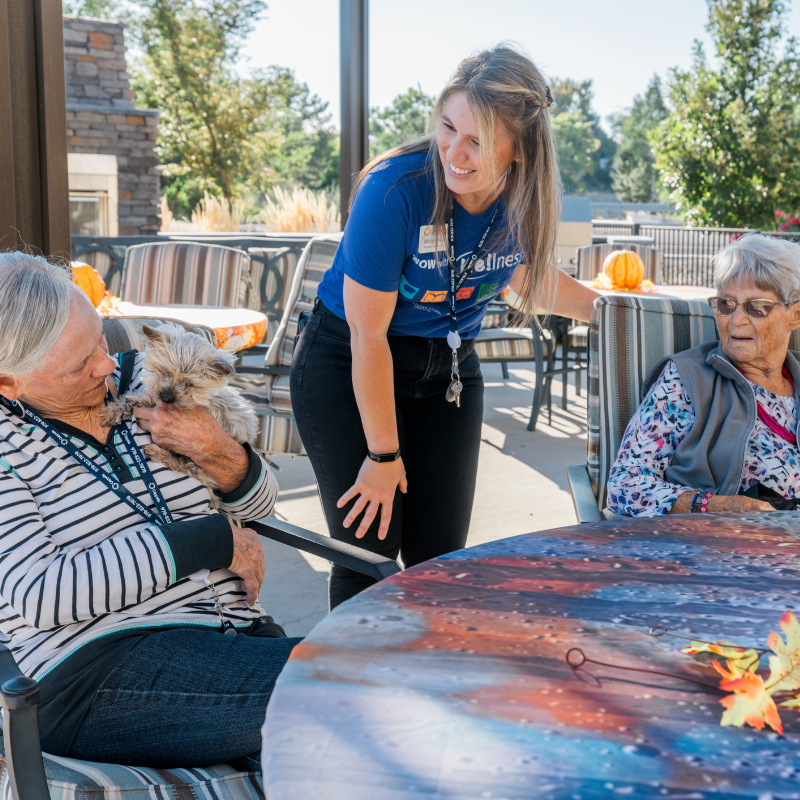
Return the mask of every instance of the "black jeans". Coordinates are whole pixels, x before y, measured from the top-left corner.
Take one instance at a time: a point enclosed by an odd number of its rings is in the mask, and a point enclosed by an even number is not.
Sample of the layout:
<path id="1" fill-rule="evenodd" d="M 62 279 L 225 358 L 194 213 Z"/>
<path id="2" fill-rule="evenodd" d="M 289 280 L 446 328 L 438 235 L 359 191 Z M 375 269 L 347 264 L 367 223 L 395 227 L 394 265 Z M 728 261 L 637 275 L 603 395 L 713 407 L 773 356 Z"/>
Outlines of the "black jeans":
<path id="1" fill-rule="evenodd" d="M 392 558 L 400 556 L 407 567 L 464 547 L 468 533 L 475 488 L 483 410 L 483 383 L 478 356 L 472 349 L 473 341 L 463 342 L 459 350 L 460 373 L 463 389 L 460 408 L 444 399 L 450 380 L 452 352 L 444 339 L 390 336 L 399 440 L 408 482 L 408 493 L 396 492 L 388 535 L 382 542 L 378 538 L 379 514 L 362 540 L 354 538 L 361 516 L 346 530 L 342 524 L 352 504 L 338 510 L 336 501 L 353 485 L 367 453 L 367 443 L 353 389 L 349 326 L 346 322 L 319 305 L 303 329 L 295 348 L 290 378 L 292 406 L 299 431 L 314 470 L 330 536 Z M 333 565 L 328 593 L 331 609 L 375 582 L 370 577 Z"/>

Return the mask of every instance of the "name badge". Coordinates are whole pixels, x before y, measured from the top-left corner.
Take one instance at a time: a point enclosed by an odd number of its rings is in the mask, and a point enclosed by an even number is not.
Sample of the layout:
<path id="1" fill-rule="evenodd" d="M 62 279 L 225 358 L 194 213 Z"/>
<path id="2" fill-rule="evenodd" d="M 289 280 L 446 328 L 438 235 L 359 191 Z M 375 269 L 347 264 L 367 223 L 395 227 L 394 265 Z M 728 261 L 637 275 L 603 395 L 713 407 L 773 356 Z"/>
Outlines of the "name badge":
<path id="1" fill-rule="evenodd" d="M 421 227 L 419 232 L 418 253 L 431 253 L 436 251 L 436 226 L 425 225 Z M 440 226 L 439 231 L 439 247 L 444 250 L 446 247 L 446 226 Z"/>

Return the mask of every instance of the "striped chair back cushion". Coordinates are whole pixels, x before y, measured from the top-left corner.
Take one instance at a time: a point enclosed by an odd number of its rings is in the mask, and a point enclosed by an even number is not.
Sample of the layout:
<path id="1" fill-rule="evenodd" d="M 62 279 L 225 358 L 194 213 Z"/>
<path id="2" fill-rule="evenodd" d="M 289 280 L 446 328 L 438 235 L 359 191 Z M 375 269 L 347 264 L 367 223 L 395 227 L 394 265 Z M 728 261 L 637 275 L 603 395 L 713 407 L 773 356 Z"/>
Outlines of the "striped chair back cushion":
<path id="1" fill-rule="evenodd" d="M 176 304 L 210 306 L 244 307 L 247 297 L 249 258 L 245 251 L 221 246 L 183 242 L 166 242 L 131 246 L 127 252 L 121 294 L 123 300 L 139 304 Z"/>
<path id="2" fill-rule="evenodd" d="M 167 800 L 187 800 L 197 798 L 205 800 L 264 800 L 263 778 L 260 772 L 240 770 L 228 764 L 220 764 L 208 767 L 178 768 L 142 768 L 76 760 L 43 753 L 46 782 L 51 800 Z M 0 760 L 0 797 L 11 799 L 11 794 L 5 755 Z M 26 778 L 22 775 L 23 787 Z"/>
<path id="3" fill-rule="evenodd" d="M 626 249 L 636 252 L 642 260 L 645 268 L 644 278 L 650 280 L 654 283 L 660 283 L 662 279 L 661 257 L 660 251 L 655 248 L 644 245 L 632 244 L 596 244 L 577 248 L 578 257 L 577 272 L 577 280 L 593 280 L 603 271 L 603 263 L 608 254 L 616 250 Z"/>
<path id="4" fill-rule="evenodd" d="M 216 347 L 217 343 L 216 336 L 212 329 L 201 325 L 192 325 L 176 320 L 163 318 L 127 317 L 108 317 L 103 319 L 103 330 L 110 355 L 112 355 L 134 349 L 141 351 L 145 349 L 147 341 L 141 330 L 142 326 L 146 324 L 152 328 L 157 328 L 168 322 L 174 323 L 182 327 L 187 331 L 201 335 Z"/>
<path id="5" fill-rule="evenodd" d="M 295 271 L 285 309 L 278 329 L 269 347 L 265 360 L 266 366 L 290 366 L 292 357 L 299 316 L 302 311 L 310 311 L 316 298 L 318 286 L 325 272 L 332 264 L 335 253 L 341 240 L 341 234 L 325 234 L 311 240 L 303 251 Z"/>
<path id="6" fill-rule="evenodd" d="M 606 295 L 594 300 L 589 335 L 588 447 L 587 468 L 600 510 L 606 507 L 607 485 L 610 469 L 616 459 L 623 434 L 641 399 L 640 394 L 643 381 L 657 362 L 666 356 L 718 338 L 715 316 L 705 300 L 683 300 L 630 295 Z"/>

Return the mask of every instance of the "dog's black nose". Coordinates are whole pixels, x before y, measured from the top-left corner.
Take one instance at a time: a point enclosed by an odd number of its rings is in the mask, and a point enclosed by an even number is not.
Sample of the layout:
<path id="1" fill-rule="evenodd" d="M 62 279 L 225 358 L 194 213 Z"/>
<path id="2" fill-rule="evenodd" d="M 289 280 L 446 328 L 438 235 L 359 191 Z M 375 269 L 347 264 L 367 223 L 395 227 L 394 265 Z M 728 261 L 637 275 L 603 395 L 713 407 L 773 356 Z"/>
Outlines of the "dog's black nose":
<path id="1" fill-rule="evenodd" d="M 173 393 L 169 391 L 165 391 L 160 394 L 160 398 L 163 403 L 167 404 L 171 404 L 175 402 L 175 397 Z"/>

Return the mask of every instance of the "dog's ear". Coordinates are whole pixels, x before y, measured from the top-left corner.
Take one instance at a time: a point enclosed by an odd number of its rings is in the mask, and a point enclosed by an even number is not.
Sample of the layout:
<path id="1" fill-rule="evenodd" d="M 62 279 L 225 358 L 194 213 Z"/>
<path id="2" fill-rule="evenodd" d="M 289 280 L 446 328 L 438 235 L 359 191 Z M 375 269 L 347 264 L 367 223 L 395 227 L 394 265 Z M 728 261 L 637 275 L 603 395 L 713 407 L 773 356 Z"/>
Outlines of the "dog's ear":
<path id="1" fill-rule="evenodd" d="M 146 324 L 143 324 L 141 328 L 142 333 L 150 343 L 157 343 L 164 342 L 164 335 L 156 329 L 152 328 Z"/>
<path id="2" fill-rule="evenodd" d="M 235 371 L 230 354 L 221 352 L 209 361 L 209 372 L 212 377 L 219 378 L 231 378 L 235 373 Z"/>

